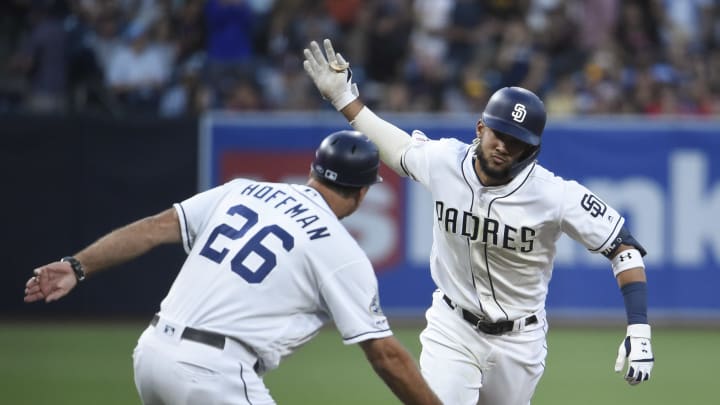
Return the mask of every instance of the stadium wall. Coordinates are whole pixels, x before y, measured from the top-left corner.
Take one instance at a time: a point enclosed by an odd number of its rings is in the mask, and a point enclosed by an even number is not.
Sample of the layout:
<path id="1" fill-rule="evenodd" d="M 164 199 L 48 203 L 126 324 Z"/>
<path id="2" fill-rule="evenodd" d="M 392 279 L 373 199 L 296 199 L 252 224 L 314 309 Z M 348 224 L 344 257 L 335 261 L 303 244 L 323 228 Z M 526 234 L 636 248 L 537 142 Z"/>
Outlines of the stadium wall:
<path id="1" fill-rule="evenodd" d="M 52 314 L 146 316 L 156 310 L 185 254 L 179 246 L 163 248 L 141 259 L 92 279 L 65 300 L 51 306 L 22 304 L 22 288 L 33 267 L 73 252 L 113 228 L 169 207 L 171 203 L 240 175 L 276 181 L 304 182 L 315 145 L 328 133 L 348 126 L 337 114 L 314 113 L 232 114 L 213 113 L 196 120 L 110 119 L 91 117 L 53 118 L 21 117 L 3 118 L 2 172 L 5 179 L 3 261 L 8 267 L 2 274 L 0 308 L 9 316 L 31 316 Z M 715 293 L 720 281 L 720 120 L 654 119 L 598 117 L 584 120 L 550 121 L 546 130 L 539 161 L 560 176 L 580 181 L 627 217 L 631 230 L 647 249 L 651 315 L 657 319 L 720 320 L 720 300 Z M 383 307 L 390 315 L 419 317 L 429 302 L 433 286 L 426 263 L 431 244 L 432 202 L 423 188 L 384 169 L 385 182 L 373 188 L 362 210 L 344 221 L 377 266 Z M 561 239 L 548 299 L 549 316 L 566 319 L 623 319 L 622 301 L 606 261 L 567 239 Z M 451 137 L 471 141 L 476 116 L 388 115 L 404 130 L 422 129 L 430 138 Z"/>

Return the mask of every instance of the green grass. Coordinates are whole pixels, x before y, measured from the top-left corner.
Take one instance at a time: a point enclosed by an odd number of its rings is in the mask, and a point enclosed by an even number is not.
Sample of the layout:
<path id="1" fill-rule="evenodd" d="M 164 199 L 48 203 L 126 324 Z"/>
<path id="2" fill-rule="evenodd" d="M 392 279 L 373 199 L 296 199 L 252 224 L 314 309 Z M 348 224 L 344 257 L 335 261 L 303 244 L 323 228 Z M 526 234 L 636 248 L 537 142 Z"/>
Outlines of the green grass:
<path id="1" fill-rule="evenodd" d="M 615 328 L 583 329 L 559 327 L 550 330 L 546 372 L 538 388 L 532 405 L 588 405 L 601 404 L 662 405 L 667 404 L 700 405 L 719 403 L 714 384 L 717 378 L 716 368 L 720 362 L 720 330 L 702 330 L 658 328 L 654 329 L 653 346 L 657 360 L 652 380 L 637 387 L 630 387 L 612 370 L 616 350 L 623 331 Z M 87 405 L 139 404 L 132 377 L 132 350 L 145 323 L 69 323 L 64 325 L 45 323 L 3 323 L 0 327 L 0 403 L 8 405 Z M 327 329 L 266 377 L 266 383 L 279 404 L 311 404 L 378 405 L 398 403 L 371 369 L 359 347 L 343 345 L 334 329 Z M 396 335 L 413 354 L 419 354 L 418 328 L 397 328 Z"/>

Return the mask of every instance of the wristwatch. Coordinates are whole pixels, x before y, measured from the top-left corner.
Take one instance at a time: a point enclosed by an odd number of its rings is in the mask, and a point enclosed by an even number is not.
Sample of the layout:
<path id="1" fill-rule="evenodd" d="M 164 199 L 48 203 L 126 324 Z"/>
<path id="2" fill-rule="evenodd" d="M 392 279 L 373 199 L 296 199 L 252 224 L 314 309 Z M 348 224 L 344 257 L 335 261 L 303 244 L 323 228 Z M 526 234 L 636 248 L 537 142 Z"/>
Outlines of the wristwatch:
<path id="1" fill-rule="evenodd" d="M 84 281 L 86 275 L 83 267 L 81 263 L 77 259 L 72 256 L 66 256 L 61 259 L 61 262 L 69 262 L 78 282 Z"/>

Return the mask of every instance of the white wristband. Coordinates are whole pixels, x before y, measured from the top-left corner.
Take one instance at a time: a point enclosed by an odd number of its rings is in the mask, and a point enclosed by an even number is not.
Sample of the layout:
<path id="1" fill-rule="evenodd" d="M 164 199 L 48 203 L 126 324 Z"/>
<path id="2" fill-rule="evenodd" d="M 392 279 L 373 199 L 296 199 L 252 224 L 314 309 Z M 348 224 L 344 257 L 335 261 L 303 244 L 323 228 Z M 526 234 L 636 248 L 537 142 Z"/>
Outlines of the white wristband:
<path id="1" fill-rule="evenodd" d="M 350 90 L 349 90 L 342 93 L 337 97 L 330 101 L 333 106 L 334 106 L 337 111 L 340 111 L 359 96 L 355 94 Z"/>
<path id="2" fill-rule="evenodd" d="M 630 269 L 639 267 L 644 269 L 645 268 L 641 253 L 636 249 L 629 249 L 620 252 L 611 260 L 613 272 L 615 276 L 622 272 Z"/>
<path id="3" fill-rule="evenodd" d="M 627 336 L 641 338 L 651 339 L 651 328 L 649 324 L 633 324 L 627 326 Z"/>

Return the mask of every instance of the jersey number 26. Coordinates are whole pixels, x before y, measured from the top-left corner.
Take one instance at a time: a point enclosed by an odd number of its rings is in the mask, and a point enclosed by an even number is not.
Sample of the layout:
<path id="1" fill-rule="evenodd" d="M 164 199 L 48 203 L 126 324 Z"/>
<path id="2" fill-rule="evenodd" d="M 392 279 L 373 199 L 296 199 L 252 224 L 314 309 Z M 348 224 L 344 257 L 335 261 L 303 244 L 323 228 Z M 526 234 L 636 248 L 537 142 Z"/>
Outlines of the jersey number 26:
<path id="1" fill-rule="evenodd" d="M 278 238 L 282 243 L 283 249 L 288 252 L 294 247 L 294 238 L 286 231 L 277 225 L 266 225 L 255 232 L 232 259 L 230 264 L 233 271 L 249 283 L 260 283 L 275 267 L 277 263 L 276 255 L 263 244 L 263 240 L 271 234 Z M 236 240 L 242 237 L 258 223 L 258 214 L 247 206 L 240 204 L 232 207 L 227 211 L 228 216 L 239 215 L 245 218 L 246 222 L 240 229 L 236 229 L 226 224 L 221 224 L 214 228 L 205 244 L 200 252 L 201 255 L 219 264 L 224 260 L 230 249 L 224 248 L 218 252 L 210 246 L 220 234 L 232 240 Z M 264 261 L 254 270 L 249 268 L 243 263 L 252 252 Z"/>

